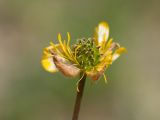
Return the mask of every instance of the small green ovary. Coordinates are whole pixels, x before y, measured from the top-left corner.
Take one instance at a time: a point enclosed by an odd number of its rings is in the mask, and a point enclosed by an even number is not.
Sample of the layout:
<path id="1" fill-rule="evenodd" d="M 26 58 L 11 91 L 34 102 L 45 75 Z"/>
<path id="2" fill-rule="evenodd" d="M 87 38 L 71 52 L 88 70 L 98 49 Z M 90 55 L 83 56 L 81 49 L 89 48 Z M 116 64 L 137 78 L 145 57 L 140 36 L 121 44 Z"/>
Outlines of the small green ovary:
<path id="1" fill-rule="evenodd" d="M 90 70 L 99 63 L 100 56 L 99 49 L 99 48 L 95 45 L 94 40 L 93 38 L 87 38 L 89 39 L 82 38 L 84 39 L 79 39 L 77 44 L 75 45 L 75 49 L 78 48 L 76 51 L 76 58 L 79 63 L 81 68 L 86 70 Z"/>

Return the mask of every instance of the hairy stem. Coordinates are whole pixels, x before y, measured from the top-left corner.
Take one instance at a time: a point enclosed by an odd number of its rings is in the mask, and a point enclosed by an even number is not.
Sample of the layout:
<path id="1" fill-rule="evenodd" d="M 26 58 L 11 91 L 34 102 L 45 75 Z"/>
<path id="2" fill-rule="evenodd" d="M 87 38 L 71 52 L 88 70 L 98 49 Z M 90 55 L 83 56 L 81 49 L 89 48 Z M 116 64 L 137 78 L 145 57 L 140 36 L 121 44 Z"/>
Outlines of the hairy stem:
<path id="1" fill-rule="evenodd" d="M 77 91 L 76 101 L 75 102 L 74 109 L 73 113 L 72 120 L 78 120 L 79 113 L 81 104 L 82 96 L 83 96 L 83 92 L 85 84 L 86 78 L 86 74 L 84 74 L 80 81 L 78 85 L 79 91 Z"/>

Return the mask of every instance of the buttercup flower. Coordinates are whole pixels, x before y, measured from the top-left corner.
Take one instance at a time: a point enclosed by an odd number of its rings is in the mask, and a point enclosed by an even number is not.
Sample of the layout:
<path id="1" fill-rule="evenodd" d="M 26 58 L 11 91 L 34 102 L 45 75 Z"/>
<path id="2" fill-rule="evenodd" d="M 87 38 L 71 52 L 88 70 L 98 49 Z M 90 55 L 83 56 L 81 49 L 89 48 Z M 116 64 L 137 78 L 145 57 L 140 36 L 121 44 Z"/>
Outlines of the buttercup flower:
<path id="1" fill-rule="evenodd" d="M 93 80 L 95 81 L 98 80 L 101 75 L 104 75 L 105 81 L 106 79 L 105 75 L 104 73 L 107 68 L 120 56 L 120 54 L 126 50 L 124 47 L 119 47 L 121 46 L 117 43 L 113 42 L 113 40 L 112 39 L 108 39 L 109 37 L 109 27 L 107 23 L 106 22 L 102 22 L 97 26 L 99 27 L 96 27 L 94 36 L 90 38 L 86 38 L 78 39 L 76 44 L 72 46 L 70 46 L 70 35 L 71 34 L 67 33 L 68 40 L 63 40 L 60 34 L 58 34 L 58 39 L 59 43 L 56 44 L 51 42 L 49 46 L 44 49 L 42 58 L 41 63 L 45 70 L 52 73 L 59 71 L 63 73 L 65 76 L 74 77 L 83 73 L 82 76 L 85 74 Z"/>

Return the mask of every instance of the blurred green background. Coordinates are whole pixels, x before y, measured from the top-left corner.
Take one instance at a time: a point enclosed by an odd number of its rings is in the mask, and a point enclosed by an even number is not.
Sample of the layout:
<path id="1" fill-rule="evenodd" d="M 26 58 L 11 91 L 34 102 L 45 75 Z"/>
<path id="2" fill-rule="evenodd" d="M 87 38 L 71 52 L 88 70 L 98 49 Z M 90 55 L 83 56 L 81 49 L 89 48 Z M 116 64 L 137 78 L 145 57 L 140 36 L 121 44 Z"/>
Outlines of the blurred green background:
<path id="1" fill-rule="evenodd" d="M 93 84 L 89 78 L 85 87 L 85 91 L 80 113 L 79 120 L 160 120 L 160 68 L 160 51 L 159 47 L 160 41 L 160 0 L 84 0 L 13 0 L 0 0 L 0 120 L 71 120 L 75 96 L 77 78 L 66 78 L 60 73 L 51 74 L 43 70 L 40 63 L 43 48 L 49 45 L 49 42 L 53 40 L 56 42 L 58 32 L 62 33 L 64 39 L 68 30 L 71 34 L 72 42 L 75 42 L 76 38 L 89 37 L 93 35 L 94 29 L 100 21 L 107 21 L 110 26 L 110 37 L 113 37 L 115 41 L 126 47 L 128 51 L 128 53 L 121 56 L 106 72 L 108 79 L 108 85 L 104 84 L 103 78 L 94 84 Z"/>

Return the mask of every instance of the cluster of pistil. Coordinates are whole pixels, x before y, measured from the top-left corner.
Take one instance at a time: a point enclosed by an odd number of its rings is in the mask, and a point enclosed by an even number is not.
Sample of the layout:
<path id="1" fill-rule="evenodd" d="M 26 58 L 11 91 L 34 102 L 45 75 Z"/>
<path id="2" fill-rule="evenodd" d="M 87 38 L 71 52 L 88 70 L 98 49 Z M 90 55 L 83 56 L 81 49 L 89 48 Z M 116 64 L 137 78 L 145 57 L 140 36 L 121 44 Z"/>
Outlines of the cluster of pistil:
<path id="1" fill-rule="evenodd" d="M 77 43 L 74 48 L 76 52 L 76 58 L 81 68 L 88 71 L 90 70 L 100 62 L 100 60 L 99 62 L 100 58 L 99 47 L 96 46 L 94 42 L 94 38 L 87 38 L 89 39 L 84 38 L 83 39 L 79 39 Z"/>

